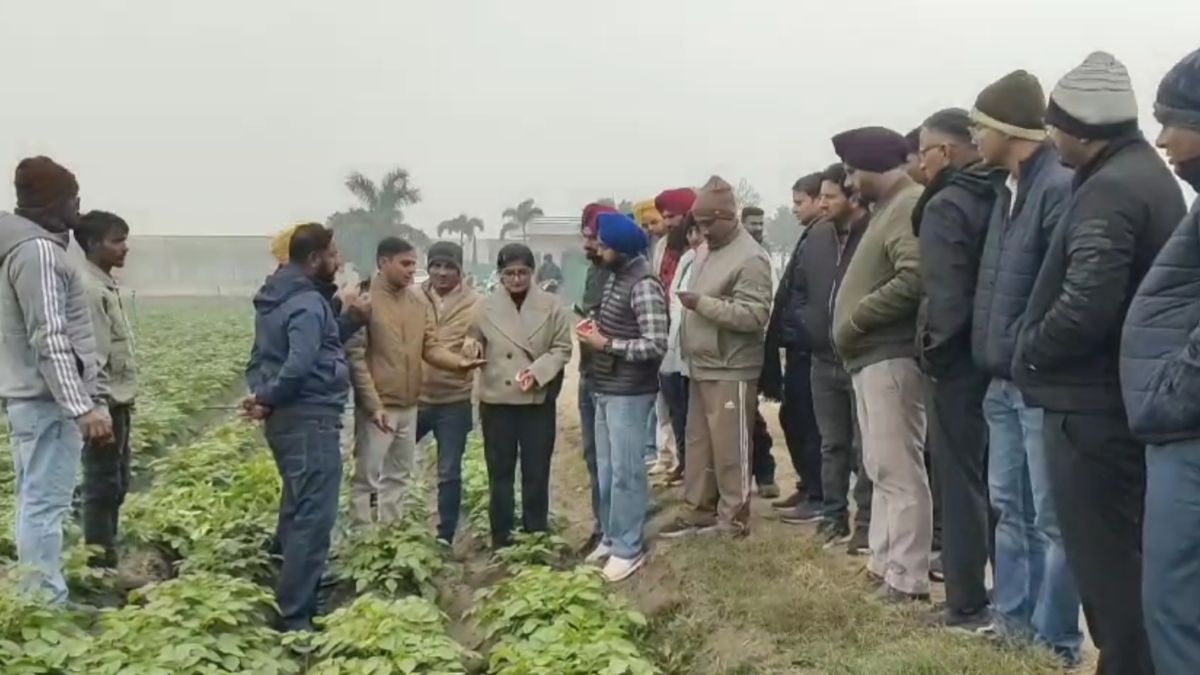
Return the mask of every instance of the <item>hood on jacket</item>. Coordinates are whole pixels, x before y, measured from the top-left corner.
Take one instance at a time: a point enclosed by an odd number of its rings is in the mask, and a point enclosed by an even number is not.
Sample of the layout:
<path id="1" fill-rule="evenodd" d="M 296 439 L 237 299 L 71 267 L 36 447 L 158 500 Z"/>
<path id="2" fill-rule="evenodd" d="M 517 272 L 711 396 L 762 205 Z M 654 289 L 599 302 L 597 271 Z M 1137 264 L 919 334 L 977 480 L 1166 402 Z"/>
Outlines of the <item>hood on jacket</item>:
<path id="1" fill-rule="evenodd" d="M 4 259 L 11 251 L 24 242 L 37 238 L 47 239 L 66 247 L 69 241 L 69 233 L 52 233 L 34 222 L 18 215 L 0 212 L 0 262 Z"/>
<path id="2" fill-rule="evenodd" d="M 299 266 L 289 264 L 281 267 L 268 277 L 263 286 L 253 299 L 253 304 L 259 313 L 269 312 L 277 308 L 295 296 L 308 291 L 317 291 L 327 299 L 332 296 L 332 285 L 322 283 L 306 276 Z"/>

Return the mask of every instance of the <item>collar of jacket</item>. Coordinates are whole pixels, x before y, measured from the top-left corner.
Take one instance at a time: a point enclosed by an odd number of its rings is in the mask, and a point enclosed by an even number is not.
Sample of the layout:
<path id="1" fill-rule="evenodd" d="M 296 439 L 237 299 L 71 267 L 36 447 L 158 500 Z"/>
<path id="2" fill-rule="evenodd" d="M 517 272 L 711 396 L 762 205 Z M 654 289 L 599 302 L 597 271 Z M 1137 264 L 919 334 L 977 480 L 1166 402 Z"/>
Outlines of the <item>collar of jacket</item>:
<path id="1" fill-rule="evenodd" d="M 1140 129 L 1119 136 L 1108 141 L 1102 149 L 1089 161 L 1077 169 L 1073 178 L 1073 188 L 1078 188 L 1115 156 L 1131 146 L 1147 143 Z"/>
<path id="2" fill-rule="evenodd" d="M 1178 176 L 1192 187 L 1194 191 L 1200 192 L 1200 156 L 1180 163 L 1175 166 L 1175 171 Z"/>
<path id="3" fill-rule="evenodd" d="M 399 296 L 408 288 L 399 286 L 392 283 L 380 272 L 376 272 L 374 279 L 370 282 L 372 287 L 376 287 L 380 290 L 385 292 L 393 296 Z"/>
<path id="4" fill-rule="evenodd" d="M 915 236 L 919 236 L 921 224 L 926 206 L 933 197 L 948 185 L 956 171 L 951 165 L 946 165 L 924 189 L 912 213 L 912 230 Z"/>
<path id="5" fill-rule="evenodd" d="M 107 289 L 114 290 L 118 290 L 118 284 L 114 277 L 100 268 L 89 259 L 85 259 L 85 269 L 97 280 L 104 284 Z"/>
<path id="6" fill-rule="evenodd" d="M 1018 177 L 1018 193 L 1016 202 L 1013 206 L 1013 213 L 1019 212 L 1022 205 L 1029 192 L 1027 188 L 1036 179 L 1043 169 L 1050 162 L 1058 163 L 1057 152 L 1049 141 L 1040 144 L 1036 151 L 1020 163 L 1020 173 Z M 1011 197 L 1006 183 L 1010 173 L 1001 167 L 991 171 L 989 178 L 997 195 L 1006 199 Z"/>
<path id="7" fill-rule="evenodd" d="M 446 307 L 452 307 L 458 304 L 458 302 L 469 296 L 473 292 L 464 282 L 460 281 L 460 283 L 449 293 L 444 296 L 440 296 L 442 301 Z M 421 290 L 432 303 L 436 306 L 439 295 L 433 286 L 432 280 L 426 280 L 421 286 Z"/>

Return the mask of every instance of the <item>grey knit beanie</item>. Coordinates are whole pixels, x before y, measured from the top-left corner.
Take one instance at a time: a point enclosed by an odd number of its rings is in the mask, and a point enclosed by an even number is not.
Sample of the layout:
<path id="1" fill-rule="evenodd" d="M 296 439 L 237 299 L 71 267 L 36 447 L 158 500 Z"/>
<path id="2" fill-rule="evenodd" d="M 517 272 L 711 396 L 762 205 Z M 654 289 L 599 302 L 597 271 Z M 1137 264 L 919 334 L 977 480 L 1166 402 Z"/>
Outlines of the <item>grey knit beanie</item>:
<path id="1" fill-rule="evenodd" d="M 1138 113 L 1137 104 L 1127 68 L 1111 54 L 1104 52 L 1092 52 L 1082 64 L 1066 74 L 1051 93 L 1046 115 L 1048 124 L 1079 138 L 1088 139 L 1109 139 L 1138 129 Z"/>

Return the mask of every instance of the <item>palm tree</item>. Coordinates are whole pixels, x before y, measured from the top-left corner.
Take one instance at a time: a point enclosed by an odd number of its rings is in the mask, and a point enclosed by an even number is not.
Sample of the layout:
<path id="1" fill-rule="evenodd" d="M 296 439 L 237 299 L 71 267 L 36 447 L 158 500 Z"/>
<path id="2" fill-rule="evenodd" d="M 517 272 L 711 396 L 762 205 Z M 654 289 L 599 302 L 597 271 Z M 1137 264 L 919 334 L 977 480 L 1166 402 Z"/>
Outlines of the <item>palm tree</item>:
<path id="1" fill-rule="evenodd" d="M 478 265 L 477 242 L 477 235 L 484 230 L 484 224 L 481 219 L 461 214 L 459 216 L 441 223 L 437 226 L 437 237 L 443 237 L 445 233 L 457 234 L 460 240 L 460 246 L 464 246 L 467 240 L 471 241 L 473 263 Z"/>
<path id="2" fill-rule="evenodd" d="M 505 209 L 501 216 L 507 220 L 501 229 L 501 239 L 508 232 L 518 228 L 521 232 L 522 239 L 527 241 L 527 227 L 530 222 L 544 215 L 542 209 L 536 205 L 531 197 L 521 202 L 516 206 Z"/>
<path id="3" fill-rule="evenodd" d="M 391 170 L 377 184 L 359 172 L 352 172 L 346 179 L 344 185 L 358 200 L 359 206 L 331 215 L 327 223 L 340 234 L 338 239 L 348 259 L 358 267 L 360 274 L 367 274 L 374 266 L 375 248 L 380 240 L 388 236 L 400 236 L 419 246 L 428 244 L 428 236 L 417 228 L 404 222 L 403 208 L 418 203 L 421 199 L 420 190 L 413 185 L 408 170 L 399 167 Z"/>

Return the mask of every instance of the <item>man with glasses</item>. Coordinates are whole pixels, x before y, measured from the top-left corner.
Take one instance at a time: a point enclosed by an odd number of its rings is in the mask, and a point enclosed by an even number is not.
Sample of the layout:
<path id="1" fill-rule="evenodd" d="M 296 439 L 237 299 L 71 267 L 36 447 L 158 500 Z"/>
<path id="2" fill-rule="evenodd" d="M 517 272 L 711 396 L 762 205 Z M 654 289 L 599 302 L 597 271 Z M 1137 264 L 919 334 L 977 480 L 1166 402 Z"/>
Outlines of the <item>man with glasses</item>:
<path id="1" fill-rule="evenodd" d="M 918 237 L 924 294 L 918 313 L 918 360 L 925 377 L 929 448 L 938 478 L 932 488 L 941 492 L 943 508 L 940 512 L 947 535 L 942 550 L 947 599 L 942 620 L 945 625 L 963 628 L 980 628 L 990 622 L 985 576 L 989 545 L 989 509 L 987 499 L 987 431 L 981 408 L 989 378 L 972 362 L 970 342 L 971 318 L 979 262 L 995 192 L 970 135 L 971 120 L 966 110 L 951 108 L 934 113 L 921 125 L 919 155 L 926 189 L 913 214 L 913 228 Z"/>
<path id="2" fill-rule="evenodd" d="M 1050 240 L 1071 192 L 1072 173 L 1060 163 L 1053 147 L 1046 142 L 1045 121 L 1046 99 L 1038 79 L 1024 71 L 1014 71 L 982 90 L 971 113 L 974 139 L 985 164 L 1008 170 L 1006 180 L 995 179 L 997 198 L 991 210 L 976 288 L 972 318 L 972 356 L 991 378 L 982 408 L 989 428 L 988 478 L 991 504 L 996 513 L 994 583 L 992 596 L 994 628 L 1003 635 L 1032 639 L 1048 645 L 1069 665 L 1080 660 L 1079 597 L 1068 566 L 1054 506 L 1043 440 L 1043 409 L 1030 404 L 1012 381 L 1012 366 L 1018 331 Z"/>

